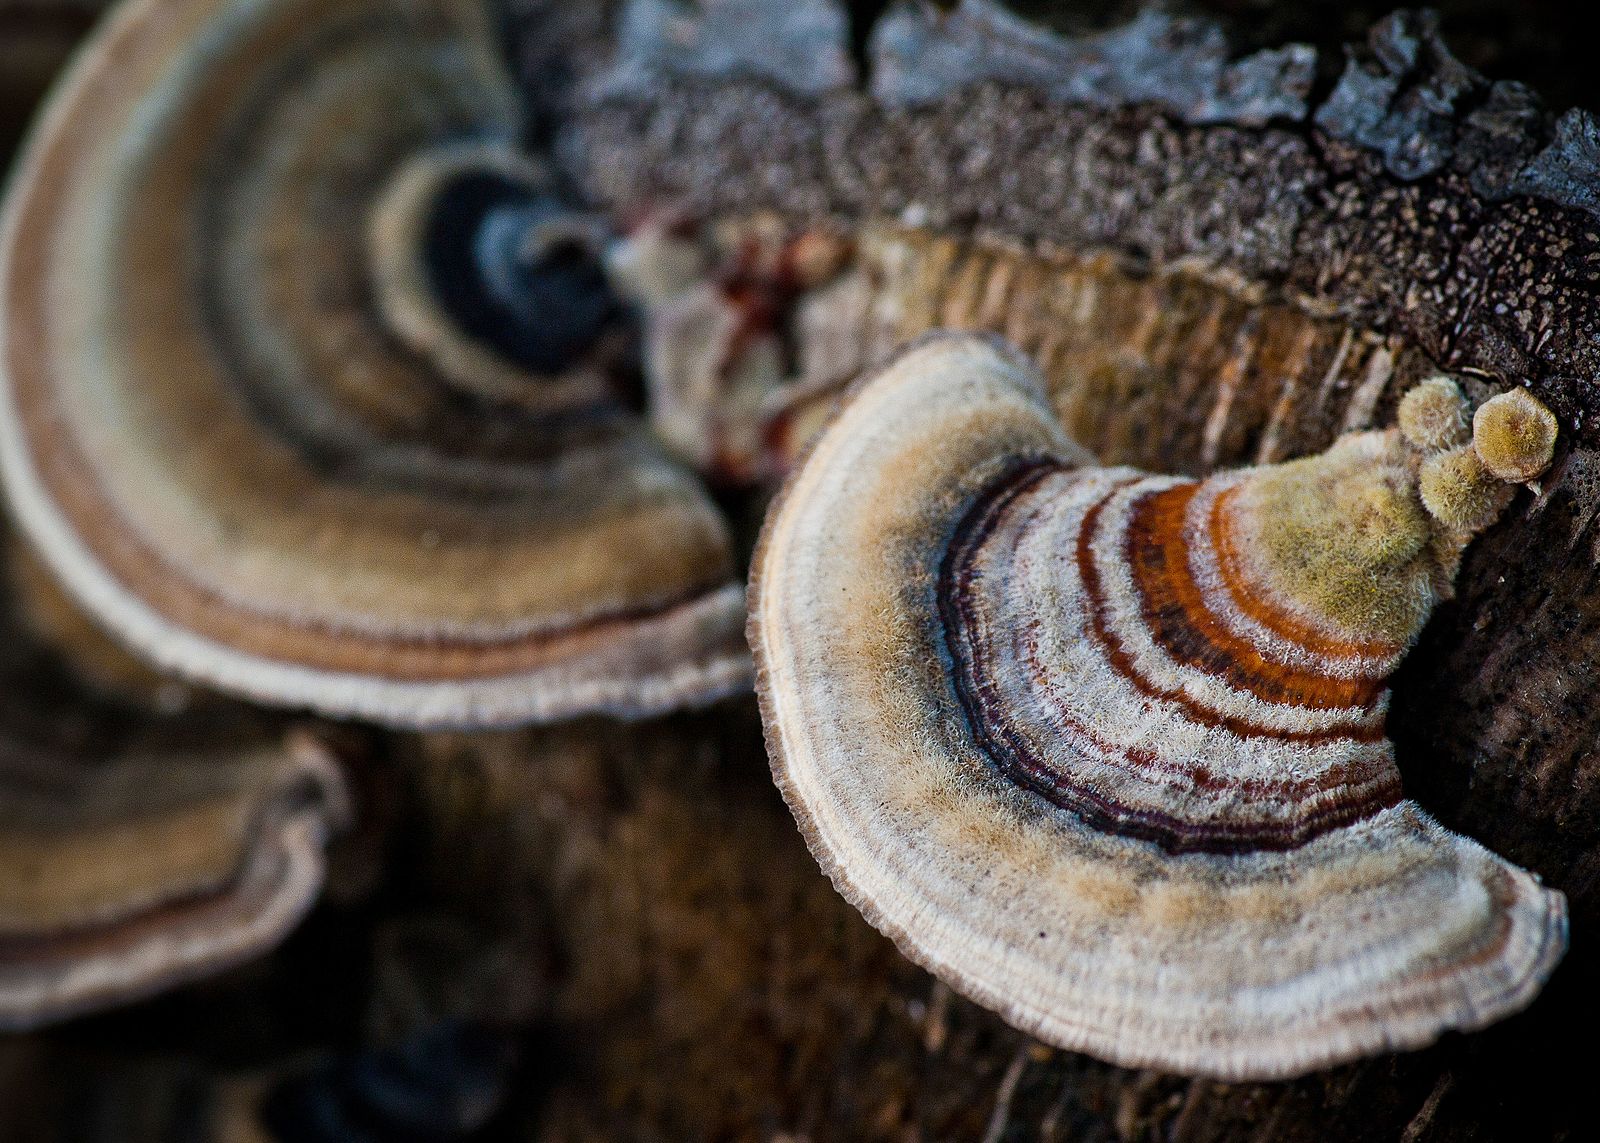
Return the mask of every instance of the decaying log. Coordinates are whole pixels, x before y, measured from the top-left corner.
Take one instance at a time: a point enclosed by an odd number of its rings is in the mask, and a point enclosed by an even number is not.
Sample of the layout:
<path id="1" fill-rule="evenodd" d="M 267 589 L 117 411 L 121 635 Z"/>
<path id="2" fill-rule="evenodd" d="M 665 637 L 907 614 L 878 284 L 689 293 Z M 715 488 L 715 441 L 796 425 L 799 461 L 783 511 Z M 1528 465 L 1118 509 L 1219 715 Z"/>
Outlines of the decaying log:
<path id="1" fill-rule="evenodd" d="M 1148 108 L 1062 111 L 1034 92 L 995 86 L 931 112 L 886 117 L 854 98 L 817 110 L 760 84 L 656 90 L 652 110 L 617 103 L 587 112 L 568 170 L 592 195 L 618 203 L 669 194 L 707 212 L 785 211 L 798 218 L 859 216 L 870 192 L 893 223 L 913 198 L 896 179 L 952 176 L 918 195 L 920 226 L 878 234 L 905 277 L 888 286 L 926 305 L 908 324 L 1001 324 L 1052 364 L 1062 414 L 1106 457 L 1191 472 L 1308 452 L 1345 427 L 1386 421 L 1405 386 L 1436 365 L 1464 372 L 1474 397 L 1525 380 L 1563 417 L 1556 471 L 1468 551 L 1455 600 L 1440 608 L 1397 678 L 1390 724 L 1408 792 L 1445 823 L 1541 875 L 1571 899 L 1573 943 L 1566 962 L 1531 1010 L 1487 1031 L 1285 1083 L 1233 1085 L 1122 1069 L 1038 1045 L 913 967 L 838 897 L 811 859 L 768 775 L 753 702 L 635 727 L 604 723 L 492 737 L 360 738 L 368 827 L 344 846 L 333 899 L 274 961 L 178 996 L 0 1048 L 0 1137 L 115 1138 L 131 1122 L 149 1138 L 226 1138 L 306 1058 L 396 1037 L 439 1017 L 521 1026 L 504 1106 L 480 1139 L 1426 1140 L 1581 1137 L 1589 1120 L 1586 1021 L 1598 1002 L 1593 932 L 1600 919 L 1600 709 L 1589 697 L 1600 663 L 1600 343 L 1596 339 L 1600 226 L 1572 171 L 1591 144 L 1583 120 L 1555 122 L 1519 91 L 1472 83 L 1455 106 L 1372 130 L 1341 121 L 1197 126 Z M 1178 338 L 1126 334 L 1116 361 L 1085 339 L 1049 342 L 1069 292 L 1129 321 L 1156 310 L 1255 365 L 1225 373 Z M 1081 174 L 1046 209 L 1030 195 L 994 215 L 993 178 L 1039 186 L 1035 157 L 1071 151 Z M 1433 169 L 1393 171 L 1381 147 L 1405 129 L 1431 146 Z M 1300 37 L 1320 6 L 1287 2 L 1274 9 L 1273 31 Z M 985 285 L 1002 276 L 1033 282 L 997 315 L 984 309 Z M 434 952 L 396 955 L 397 926 Z M 1192 205 L 1201 199 L 1228 207 L 1198 227 Z M 761 178 L 781 146 L 789 176 Z M 748 525 L 760 506 L 730 505 Z"/>

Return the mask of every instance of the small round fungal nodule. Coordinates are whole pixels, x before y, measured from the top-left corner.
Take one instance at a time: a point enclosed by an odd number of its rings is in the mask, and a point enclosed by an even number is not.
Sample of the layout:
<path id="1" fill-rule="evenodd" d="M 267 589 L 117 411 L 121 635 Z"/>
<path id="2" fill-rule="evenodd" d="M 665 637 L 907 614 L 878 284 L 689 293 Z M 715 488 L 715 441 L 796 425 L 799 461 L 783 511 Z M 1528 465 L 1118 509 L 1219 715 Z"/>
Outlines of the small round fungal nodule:
<path id="1" fill-rule="evenodd" d="M 561 202 L 535 161 L 517 155 L 518 106 L 488 5 L 465 0 L 129 0 L 101 27 L 51 99 L 14 175 L 0 221 L 0 458 L 7 494 L 25 533 L 78 601 L 125 642 L 165 668 L 256 700 L 401 725 L 476 726 L 544 721 L 592 711 L 635 717 L 717 698 L 748 686 L 741 591 L 724 522 L 696 479 L 666 458 L 612 391 L 618 305 L 606 286 L 592 225 Z"/>
<path id="2" fill-rule="evenodd" d="M 1413 386 L 1402 398 L 1397 413 L 1397 426 L 1409 443 L 1422 450 L 1445 450 L 1465 444 L 1470 438 L 1467 402 L 1456 382 L 1447 376 L 1435 375 Z"/>
<path id="3" fill-rule="evenodd" d="M 1493 522 L 1503 508 L 1506 485 L 1495 478 L 1485 467 L 1475 448 L 1468 445 L 1433 454 L 1423 460 L 1418 479 L 1419 495 L 1427 511 L 1445 525 L 1471 532 L 1479 530 Z"/>
<path id="4" fill-rule="evenodd" d="M 1503 481 L 1521 482 L 1533 480 L 1551 464 L 1558 427 L 1554 414 L 1526 390 L 1518 388 L 1501 394 L 1484 403 L 1474 415 L 1472 439 L 1474 448 L 1488 472 Z"/>
<path id="5" fill-rule="evenodd" d="M 1063 433 L 1028 362 L 986 338 L 944 334 L 911 345 L 853 393 L 787 483 L 767 520 L 752 579 L 749 629 L 774 773 L 816 857 L 843 894 L 918 963 L 1041 1040 L 1119 1063 L 1235 1080 L 1283 1078 L 1374 1052 L 1426 1044 L 1448 1029 L 1479 1028 L 1528 1004 L 1566 949 L 1566 901 L 1531 875 L 1440 825 L 1404 796 L 1384 722 L 1388 677 L 1443 594 L 1470 531 L 1432 516 L 1417 493 L 1419 450 L 1397 429 L 1346 435 L 1321 455 L 1194 480 L 1098 465 Z"/>

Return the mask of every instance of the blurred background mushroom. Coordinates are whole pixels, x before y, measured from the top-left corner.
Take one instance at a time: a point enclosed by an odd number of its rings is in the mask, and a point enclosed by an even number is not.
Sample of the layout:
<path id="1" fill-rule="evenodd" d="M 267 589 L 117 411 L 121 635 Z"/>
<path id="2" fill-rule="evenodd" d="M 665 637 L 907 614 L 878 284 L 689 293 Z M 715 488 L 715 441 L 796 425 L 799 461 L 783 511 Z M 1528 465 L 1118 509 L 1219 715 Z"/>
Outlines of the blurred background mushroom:
<path id="1" fill-rule="evenodd" d="M 712 699 L 748 685 L 740 590 L 723 521 L 696 482 L 651 445 L 617 392 L 616 308 L 596 262 L 595 226 L 569 210 L 535 161 L 515 156 L 519 112 L 488 7 L 472 0 L 278 0 L 268 3 L 132 0 L 105 24 L 52 99 L 11 182 L 0 263 L 0 454 L 8 495 L 25 532 L 77 598 L 116 633 L 160 666 L 260 700 L 398 724 L 476 725 L 553 719 L 587 711 L 635 716 Z"/>
<path id="2" fill-rule="evenodd" d="M 651 427 L 669 448 L 720 488 L 772 484 L 782 475 L 839 389 L 854 377 L 882 350 L 863 331 L 873 325 L 876 298 L 868 275 L 853 266 L 853 245 L 843 230 L 825 223 L 792 228 L 773 216 L 702 225 L 667 214 L 646 219 L 612 244 L 606 259 L 611 278 L 640 311 L 644 329 L 642 362 Z"/>
<path id="3" fill-rule="evenodd" d="M 316 900 L 324 880 L 324 848 L 351 813 L 345 781 L 327 745 L 237 704 L 143 687 L 139 669 L 89 629 L 63 630 L 59 618 L 64 607 L 42 575 L 17 575 L 30 558 L 8 539 L 5 592 L 0 593 L 0 1029 L 25 1029 L 139 999 L 260 955 L 280 942 Z"/>

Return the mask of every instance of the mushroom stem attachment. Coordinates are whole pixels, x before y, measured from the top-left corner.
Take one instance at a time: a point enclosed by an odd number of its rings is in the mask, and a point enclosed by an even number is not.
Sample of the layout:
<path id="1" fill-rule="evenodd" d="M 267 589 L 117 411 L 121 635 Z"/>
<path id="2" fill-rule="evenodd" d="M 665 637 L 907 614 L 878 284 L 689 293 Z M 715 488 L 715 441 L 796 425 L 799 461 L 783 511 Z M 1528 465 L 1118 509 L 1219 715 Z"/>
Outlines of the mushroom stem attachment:
<path id="1" fill-rule="evenodd" d="M 1247 472 L 1219 506 L 1246 589 L 1343 640 L 1386 645 L 1401 653 L 1411 645 L 1437 600 L 1448 597 L 1461 555 L 1471 538 L 1492 523 L 1510 500 L 1509 483 L 1535 479 L 1550 464 L 1554 438 L 1554 416 L 1524 389 L 1492 399 L 1479 410 L 1471 443 L 1463 445 L 1466 402 L 1453 380 L 1435 376 L 1412 389 L 1402 400 L 1398 428 L 1345 436 L 1323 454 Z M 1487 447 L 1499 468 L 1491 468 L 1480 455 Z"/>

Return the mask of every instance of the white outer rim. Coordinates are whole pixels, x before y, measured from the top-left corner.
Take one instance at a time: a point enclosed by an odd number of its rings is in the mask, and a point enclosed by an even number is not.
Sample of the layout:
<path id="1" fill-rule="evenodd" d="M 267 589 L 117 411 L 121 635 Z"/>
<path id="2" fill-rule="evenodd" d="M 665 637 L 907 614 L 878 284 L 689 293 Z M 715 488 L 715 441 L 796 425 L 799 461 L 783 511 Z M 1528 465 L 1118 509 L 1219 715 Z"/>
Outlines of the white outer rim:
<path id="1" fill-rule="evenodd" d="M 685 705 L 707 705 L 748 688 L 752 677 L 748 653 L 742 649 L 683 663 L 667 673 L 636 679 L 595 679 L 551 667 L 487 679 L 426 681 L 388 679 L 320 669 L 253 655 L 187 630 L 161 615 L 105 569 L 54 505 L 37 472 L 21 431 L 9 380 L 0 369 L 0 480 L 21 528 L 73 597 L 136 651 L 167 671 L 267 704 L 304 707 L 332 717 L 358 718 L 406 728 L 497 728 L 556 720 L 592 712 L 636 718 L 662 713 L 682 703 L 685 690 L 700 692 Z M 723 625 L 735 641 L 744 621 L 744 586 L 733 582 L 661 618 L 640 622 L 632 638 L 649 642 L 652 628 L 672 621 L 695 627 Z"/>

